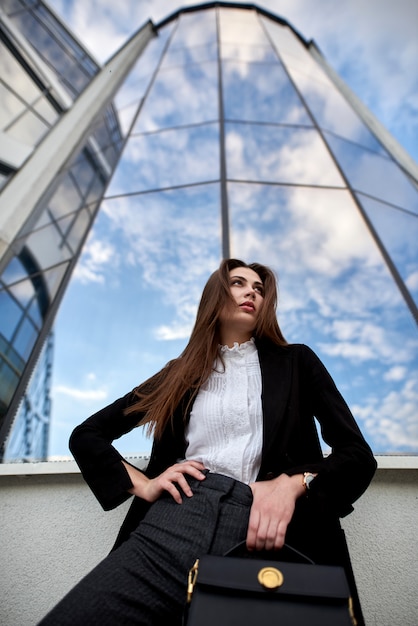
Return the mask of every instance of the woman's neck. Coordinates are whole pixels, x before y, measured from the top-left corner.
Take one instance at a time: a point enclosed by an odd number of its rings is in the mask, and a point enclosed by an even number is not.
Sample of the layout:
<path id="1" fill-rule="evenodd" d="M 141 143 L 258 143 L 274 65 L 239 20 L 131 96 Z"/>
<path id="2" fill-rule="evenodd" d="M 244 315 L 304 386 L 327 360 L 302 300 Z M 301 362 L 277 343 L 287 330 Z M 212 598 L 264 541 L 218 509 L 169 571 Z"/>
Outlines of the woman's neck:
<path id="1" fill-rule="evenodd" d="M 225 332 L 221 332 L 220 341 L 221 345 L 225 345 L 231 348 L 236 344 L 234 343 L 242 344 L 250 340 L 253 334 L 232 332 L 231 333 Z"/>

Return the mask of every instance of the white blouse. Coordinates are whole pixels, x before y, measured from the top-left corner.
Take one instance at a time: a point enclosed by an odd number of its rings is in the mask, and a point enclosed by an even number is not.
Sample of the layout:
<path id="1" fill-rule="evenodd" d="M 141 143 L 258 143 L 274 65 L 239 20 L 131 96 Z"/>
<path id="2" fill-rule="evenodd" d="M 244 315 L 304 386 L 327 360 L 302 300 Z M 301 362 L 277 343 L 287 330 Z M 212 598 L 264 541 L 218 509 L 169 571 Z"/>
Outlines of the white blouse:
<path id="1" fill-rule="evenodd" d="M 235 343 L 233 347 L 223 346 L 220 349 L 226 368 L 218 358 L 215 368 L 204 385 L 200 389 L 195 399 L 186 433 L 187 450 L 185 459 L 200 461 L 209 470 L 231 477 L 247 484 L 255 481 L 261 462 L 263 428 L 261 396 L 261 373 L 257 350 L 253 339 L 242 344 Z"/>

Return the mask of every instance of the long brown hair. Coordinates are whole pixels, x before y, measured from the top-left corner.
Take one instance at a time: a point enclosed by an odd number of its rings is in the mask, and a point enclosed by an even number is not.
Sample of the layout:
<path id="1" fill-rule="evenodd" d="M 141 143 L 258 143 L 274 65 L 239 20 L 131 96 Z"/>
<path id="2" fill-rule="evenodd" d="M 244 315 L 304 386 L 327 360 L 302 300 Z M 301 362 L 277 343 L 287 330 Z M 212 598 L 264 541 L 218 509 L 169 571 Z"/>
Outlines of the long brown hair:
<path id="1" fill-rule="evenodd" d="M 203 290 L 194 327 L 187 345 L 179 357 L 169 362 L 163 369 L 140 386 L 134 392 L 137 400 L 125 412 L 139 412 L 144 414 L 138 425 L 148 424 L 148 432 L 159 438 L 178 405 L 188 390 L 192 390 L 191 399 L 212 372 L 216 359 L 219 355 L 218 350 L 220 335 L 219 319 L 224 306 L 233 299 L 230 290 L 230 271 L 239 267 L 250 268 L 259 275 L 264 287 L 264 302 L 253 334 L 255 338 L 266 338 L 278 345 L 288 345 L 279 327 L 276 315 L 277 297 L 276 279 L 272 270 L 265 266 L 257 263 L 248 264 L 237 259 L 225 259 L 209 278 Z"/>

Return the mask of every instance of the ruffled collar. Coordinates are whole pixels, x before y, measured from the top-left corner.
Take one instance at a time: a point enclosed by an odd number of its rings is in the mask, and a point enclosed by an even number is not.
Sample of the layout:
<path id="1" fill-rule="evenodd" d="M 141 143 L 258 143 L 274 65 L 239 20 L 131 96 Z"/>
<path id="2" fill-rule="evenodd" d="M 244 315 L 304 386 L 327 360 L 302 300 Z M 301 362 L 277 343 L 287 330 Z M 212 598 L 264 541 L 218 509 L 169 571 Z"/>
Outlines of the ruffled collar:
<path id="1" fill-rule="evenodd" d="M 219 350 L 222 355 L 225 356 L 236 354 L 242 354 L 246 352 L 254 352 L 256 349 L 255 343 L 255 339 L 251 338 L 250 340 L 240 344 L 238 342 L 234 342 L 234 346 L 230 347 L 226 345 L 219 346 Z"/>

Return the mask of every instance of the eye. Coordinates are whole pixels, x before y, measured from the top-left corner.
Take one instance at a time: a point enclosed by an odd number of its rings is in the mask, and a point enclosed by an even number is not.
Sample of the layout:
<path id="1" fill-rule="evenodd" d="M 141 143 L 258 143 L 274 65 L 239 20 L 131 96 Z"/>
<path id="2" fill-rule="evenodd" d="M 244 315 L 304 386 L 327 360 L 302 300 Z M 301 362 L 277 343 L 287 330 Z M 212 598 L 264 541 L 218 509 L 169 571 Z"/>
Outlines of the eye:
<path id="1" fill-rule="evenodd" d="M 261 296 L 264 296 L 264 287 L 259 285 L 256 285 L 254 288 L 254 290 L 258 292 Z"/>
<path id="2" fill-rule="evenodd" d="M 231 286 L 235 285 L 239 285 L 241 286 L 243 284 L 241 279 L 233 279 L 231 282 Z"/>

